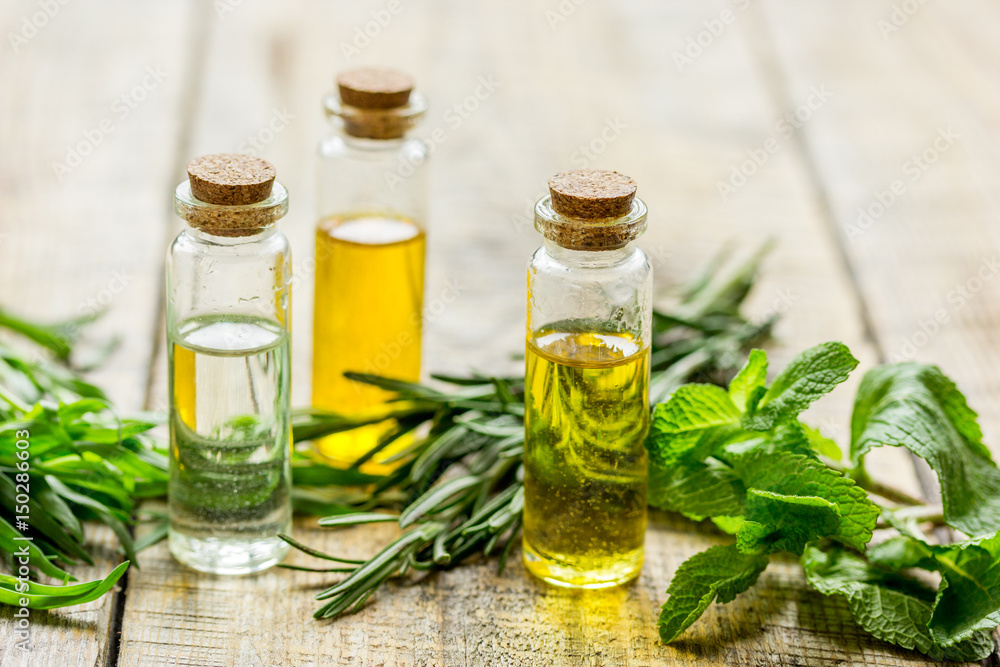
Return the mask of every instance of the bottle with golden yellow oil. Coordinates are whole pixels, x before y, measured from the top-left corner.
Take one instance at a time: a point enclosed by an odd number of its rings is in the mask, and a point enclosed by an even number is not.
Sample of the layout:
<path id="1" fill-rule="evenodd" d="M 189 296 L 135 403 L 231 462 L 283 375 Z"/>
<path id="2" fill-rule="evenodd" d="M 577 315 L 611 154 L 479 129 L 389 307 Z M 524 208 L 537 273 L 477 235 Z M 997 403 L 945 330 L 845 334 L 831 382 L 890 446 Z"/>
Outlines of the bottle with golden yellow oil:
<path id="1" fill-rule="evenodd" d="M 408 75 L 386 69 L 356 69 L 339 74 L 336 90 L 324 99 L 325 112 L 335 125 L 335 131 L 320 143 L 318 171 L 312 378 L 312 405 L 350 416 L 377 416 L 389 394 L 375 387 L 347 379 L 343 373 L 351 371 L 414 381 L 420 376 L 427 183 L 425 163 L 430 150 L 422 140 L 406 136 L 424 114 L 427 105 Z M 392 436 L 395 423 L 390 420 L 326 437 L 316 443 L 317 452 L 335 465 L 348 466 Z M 409 443 L 398 438 L 361 468 L 364 472 L 381 473 L 391 468 L 384 461 Z"/>
<path id="2" fill-rule="evenodd" d="M 652 273 L 645 255 L 634 243 L 646 226 L 646 206 L 636 195 L 632 179 L 612 171 L 580 170 L 557 174 L 549 182 L 550 194 L 535 205 L 535 226 L 546 238 L 528 266 L 524 476 L 525 492 L 523 556 L 527 570 L 547 583 L 570 588 L 603 588 L 628 582 L 638 576 L 643 559 L 646 522 L 647 460 L 644 440 L 649 420 L 649 360 L 650 356 Z"/>

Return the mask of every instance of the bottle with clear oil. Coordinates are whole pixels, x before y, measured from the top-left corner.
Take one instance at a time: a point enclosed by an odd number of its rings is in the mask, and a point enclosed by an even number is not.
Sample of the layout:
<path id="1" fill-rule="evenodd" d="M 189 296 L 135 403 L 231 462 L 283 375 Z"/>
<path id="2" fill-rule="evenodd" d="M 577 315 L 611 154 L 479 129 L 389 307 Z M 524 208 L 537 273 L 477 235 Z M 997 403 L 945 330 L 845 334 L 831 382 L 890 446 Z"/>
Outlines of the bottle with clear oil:
<path id="1" fill-rule="evenodd" d="M 176 560 L 198 570 L 220 574 L 244 574 L 268 568 L 283 559 L 289 547 L 277 534 L 291 532 L 290 453 L 291 444 L 289 319 L 291 262 L 289 244 L 275 224 L 288 210 L 288 198 L 270 163 L 245 155 L 210 155 L 193 160 L 188 166 L 188 178 L 175 190 L 175 210 L 189 225 L 171 245 L 167 265 L 167 322 L 170 411 L 169 547 Z"/>
<path id="2" fill-rule="evenodd" d="M 528 266 L 528 318 L 526 351 L 523 558 L 528 571 L 550 584 L 575 588 L 603 588 L 628 582 L 638 575 L 643 561 L 647 498 L 647 455 L 643 444 L 649 420 L 648 391 L 652 303 L 651 269 L 644 253 L 634 245 L 646 225 L 646 209 L 631 178 L 601 169 L 559 173 L 549 181 L 550 195 L 537 202 L 534 223 L 546 239 Z"/>
<path id="3" fill-rule="evenodd" d="M 348 415 L 373 414 L 390 395 L 380 389 L 344 378 L 346 370 L 414 381 L 420 376 L 425 246 L 427 144 L 407 135 L 425 113 L 426 104 L 408 75 L 385 69 L 358 69 L 344 72 L 337 78 L 338 90 L 325 98 L 324 107 L 336 130 L 319 145 L 314 317 L 312 405 Z M 317 451 L 330 462 L 346 467 L 377 446 L 395 427 L 391 420 L 343 433 L 331 435 L 317 442 Z M 362 467 L 364 472 L 381 473 L 392 468 L 382 462 L 408 444 L 399 439 Z"/>

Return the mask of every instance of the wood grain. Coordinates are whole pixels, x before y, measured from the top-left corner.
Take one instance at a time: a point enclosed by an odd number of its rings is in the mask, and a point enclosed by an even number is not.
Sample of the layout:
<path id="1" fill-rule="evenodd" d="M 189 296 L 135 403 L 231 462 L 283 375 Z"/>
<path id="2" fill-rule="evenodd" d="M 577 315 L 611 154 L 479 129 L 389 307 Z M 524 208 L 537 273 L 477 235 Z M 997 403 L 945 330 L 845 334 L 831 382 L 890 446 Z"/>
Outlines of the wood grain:
<path id="1" fill-rule="evenodd" d="M 726 3 L 686 8 L 649 2 L 581 6 L 552 30 L 542 7 L 530 2 L 507 3 L 503 10 L 454 1 L 407 4 L 355 63 L 406 65 L 433 103 L 425 129 L 446 128 L 448 138 L 436 150 L 430 245 L 429 302 L 450 282 L 461 286 L 460 296 L 429 323 L 425 345 L 428 370 L 518 370 L 508 357 L 523 345 L 523 269 L 539 238 L 524 220 L 524 207 L 542 192 L 548 175 L 575 163 L 609 125 L 622 130 L 602 146 L 592 166 L 622 169 L 634 177 L 653 214 L 644 242 L 664 287 L 686 277 L 727 239 L 745 250 L 773 235 L 781 240 L 751 306 L 758 311 L 785 310 L 773 356 L 778 368 L 805 346 L 835 338 L 846 341 L 867 366 L 878 356 L 867 339 L 861 308 L 819 205 L 801 151 L 790 142 L 729 202 L 720 201 L 715 184 L 771 133 L 785 110 L 768 92 L 768 80 L 750 50 L 755 28 L 742 20 L 689 70 L 678 72 L 664 50 L 663 26 L 670 26 L 669 49 L 678 48 Z M 528 578 L 517 561 L 500 577 L 490 563 L 474 564 L 418 582 L 391 585 L 357 615 L 334 622 L 312 622 L 313 594 L 330 577 L 279 571 L 236 580 L 208 577 L 180 569 L 161 544 L 146 554 L 145 567 L 130 578 L 121 644 L 121 665 L 332 664 L 389 665 L 921 665 L 929 662 L 870 639 L 852 623 L 842 603 L 807 592 L 794 563 L 779 563 L 766 575 L 765 586 L 725 607 L 714 607 L 681 643 L 666 648 L 656 638 L 655 617 L 670 575 L 685 558 L 725 538 L 658 514 L 648 535 L 649 557 L 640 582 L 624 590 L 584 595 L 551 590 Z M 236 148 L 267 123 L 270 109 L 286 110 L 296 118 L 261 150 L 292 193 L 292 211 L 281 224 L 293 242 L 302 271 L 294 301 L 296 402 L 308 396 L 310 291 L 307 260 L 312 238 L 312 148 L 324 130 L 317 101 L 345 62 L 339 49 L 380 5 L 368 2 L 335 9 L 289 2 L 280 8 L 246 4 L 212 24 L 200 110 L 192 135 L 192 153 Z M 295 535 L 312 546 L 350 556 L 370 555 L 394 534 L 389 527 L 337 532 L 317 530 L 311 520 L 299 520 Z M 852 389 L 844 387 L 810 415 L 833 435 L 845 436 Z M 448 108 L 473 93 L 481 75 L 501 82 L 496 91 L 454 128 L 445 118 Z M 886 475 L 913 490 L 918 488 L 907 459 L 889 453 Z"/>
<path id="2" fill-rule="evenodd" d="M 379 0 L 331 5 L 298 0 L 282 3 L 103 4 L 103 13 L 68 4 L 13 58 L 0 59 L 0 80 L 17 94 L 0 97 L 0 303 L 41 318 L 72 314 L 107 291 L 111 307 L 95 335 L 126 332 L 122 349 L 96 378 L 124 408 L 165 407 L 160 276 L 165 245 L 180 225 L 169 215 L 170 195 L 187 158 L 201 153 L 248 149 L 273 162 L 291 194 L 291 214 L 281 223 L 296 252 L 293 342 L 295 403 L 307 402 L 310 357 L 314 146 L 326 129 L 319 103 L 338 69 L 357 64 L 395 65 L 411 71 L 433 104 L 422 132 L 445 131 L 435 148 L 427 303 L 441 305 L 427 323 L 425 370 L 518 372 L 523 338 L 524 265 L 539 241 L 526 213 L 553 172 L 583 166 L 619 169 L 634 177 L 653 214 L 643 242 L 662 288 L 686 278 L 727 240 L 743 255 L 770 236 L 780 240 L 749 307 L 760 316 L 782 312 L 772 353 L 772 371 L 809 344 L 844 340 L 866 368 L 901 349 L 947 301 L 955 282 L 967 281 L 997 245 L 1000 97 L 993 83 L 1000 59 L 1000 10 L 985 0 L 927 5 L 885 38 L 878 28 L 894 3 L 847 0 L 673 3 L 642 0 L 620 3 L 505 2 L 502 6 L 446 0 L 408 2 L 349 60 L 344 50 L 386 5 Z M 142 569 L 130 571 L 122 609 L 119 596 L 34 617 L 32 654 L 12 653 L 10 610 L 0 610 L 1 664 L 152 665 L 696 665 L 909 666 L 935 664 L 872 639 L 854 625 L 843 603 L 809 592 L 794 561 L 775 562 L 754 591 L 725 606 L 713 606 L 682 640 L 667 648 L 656 637 L 655 619 L 668 579 L 685 558 L 727 538 L 674 517 L 653 513 L 642 578 L 624 590 L 582 594 L 550 589 L 529 578 L 515 557 L 501 576 L 490 561 L 387 587 L 359 614 L 333 622 L 313 622 L 314 594 L 333 577 L 278 570 L 242 578 L 209 577 L 179 567 L 162 544 L 142 554 Z M 942 363 L 983 414 L 988 442 L 998 443 L 995 326 L 998 282 L 987 281 L 913 356 Z M 904 171 L 902 163 L 951 123 L 962 137 L 859 238 L 844 228 Z M 313 546 L 349 557 L 368 557 L 395 534 L 391 526 L 334 532 L 299 519 L 295 536 Z M 809 412 L 809 419 L 844 442 L 855 379 Z M 60 183 L 51 166 L 106 116 L 117 119 L 112 132 Z M 889 448 L 872 458 L 873 474 L 915 493 L 922 492 L 907 456 Z M 110 105 L 159 64 L 165 79 L 120 120 Z M 779 122 L 825 83 L 833 95 L 788 137 Z M 691 62 L 678 66 L 674 56 L 727 9 L 733 18 Z M 718 187 L 771 139 L 778 148 L 724 199 Z M 79 577 L 103 576 L 119 558 L 106 531 L 91 531 L 102 557 Z M 0 7 L 0 26 L 14 31 L 39 5 L 21 1 Z M 114 270 L 129 277 L 127 286 L 113 293 Z M 493 91 L 468 103 L 485 79 Z M 121 647 L 111 640 L 121 612 Z"/>
<path id="3" fill-rule="evenodd" d="M 190 3 L 174 3 L 172 7 L 109 1 L 97 12 L 85 4 L 46 3 L 58 9 L 48 18 L 37 2 L 5 2 L 0 9 L 0 32 L 5 36 L 0 71 L 4 92 L 0 97 L 0 278 L 0 304 L 39 320 L 68 318 L 106 307 L 105 317 L 88 332 L 97 341 L 120 335 L 122 346 L 94 378 L 124 411 L 143 408 L 160 303 L 166 195 L 164 190 L 173 167 L 184 96 L 184 67 L 192 46 L 187 39 Z M 16 650 L 12 608 L 0 607 L 0 665 L 112 665 L 121 597 L 112 593 L 94 602 L 62 610 L 31 612 L 30 651 Z M 95 566 L 70 568 L 81 582 L 104 577 L 122 559 L 110 530 L 87 526 L 87 539 L 95 556 Z M 9 34 L 31 35 L 15 49 Z M 24 27 L 26 21 L 43 25 L 35 31 Z M 81 157 L 79 163 L 67 155 L 72 149 Z M 55 170 L 54 163 L 66 165 L 70 171 Z"/>

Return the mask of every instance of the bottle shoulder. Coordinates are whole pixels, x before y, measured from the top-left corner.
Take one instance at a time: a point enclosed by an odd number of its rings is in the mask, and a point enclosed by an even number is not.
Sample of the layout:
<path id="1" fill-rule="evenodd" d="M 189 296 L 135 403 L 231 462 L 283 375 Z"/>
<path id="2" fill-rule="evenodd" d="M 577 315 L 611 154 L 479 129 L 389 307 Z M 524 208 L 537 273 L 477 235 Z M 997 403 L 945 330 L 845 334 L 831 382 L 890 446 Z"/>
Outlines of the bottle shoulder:
<path id="1" fill-rule="evenodd" d="M 376 140 L 347 138 L 341 133 L 331 133 L 321 140 L 317 149 L 318 155 L 322 158 L 342 158 L 362 160 L 371 159 L 377 159 L 382 156 L 411 155 L 428 155 L 430 146 L 423 140 L 416 137 L 409 137 L 397 140 Z"/>
<path id="2" fill-rule="evenodd" d="M 633 247 L 622 253 L 604 257 L 605 253 L 595 253 L 575 251 L 553 251 L 546 246 L 541 246 L 534 253 L 529 263 L 530 272 L 566 275 L 579 274 L 584 280 L 599 275 L 631 275 L 641 278 L 651 274 L 652 268 L 647 256 L 639 247 Z"/>
<path id="3" fill-rule="evenodd" d="M 189 257 L 222 257 L 252 261 L 256 259 L 265 259 L 278 255 L 290 256 L 291 250 L 290 242 L 280 229 L 273 228 L 264 234 L 244 238 L 238 237 L 230 238 L 213 236 L 202 234 L 188 228 L 181 231 L 169 246 L 168 257 L 172 258 Z"/>

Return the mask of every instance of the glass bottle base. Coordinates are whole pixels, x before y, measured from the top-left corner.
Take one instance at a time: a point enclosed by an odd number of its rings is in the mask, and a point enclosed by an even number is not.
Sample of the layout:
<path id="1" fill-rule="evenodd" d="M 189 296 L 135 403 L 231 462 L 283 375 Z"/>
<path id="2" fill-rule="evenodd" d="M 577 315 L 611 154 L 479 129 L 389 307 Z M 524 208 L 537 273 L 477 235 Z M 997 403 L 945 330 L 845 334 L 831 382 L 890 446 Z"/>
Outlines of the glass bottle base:
<path id="1" fill-rule="evenodd" d="M 643 548 L 617 555 L 613 558 L 590 558 L 570 557 L 556 558 L 540 554 L 526 540 L 523 544 L 523 561 L 526 568 L 532 575 L 551 585 L 575 589 L 604 589 L 625 584 L 635 579 L 640 574 L 644 555 Z"/>
<path id="2" fill-rule="evenodd" d="M 254 540 L 230 540 L 214 538 L 194 538 L 171 530 L 168 541 L 170 552 L 176 560 L 185 565 L 201 572 L 224 575 L 237 575 L 253 573 L 267 569 L 282 561 L 290 550 L 290 545 L 276 536 Z"/>

